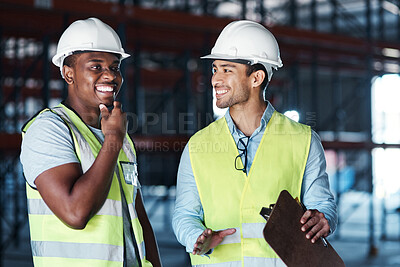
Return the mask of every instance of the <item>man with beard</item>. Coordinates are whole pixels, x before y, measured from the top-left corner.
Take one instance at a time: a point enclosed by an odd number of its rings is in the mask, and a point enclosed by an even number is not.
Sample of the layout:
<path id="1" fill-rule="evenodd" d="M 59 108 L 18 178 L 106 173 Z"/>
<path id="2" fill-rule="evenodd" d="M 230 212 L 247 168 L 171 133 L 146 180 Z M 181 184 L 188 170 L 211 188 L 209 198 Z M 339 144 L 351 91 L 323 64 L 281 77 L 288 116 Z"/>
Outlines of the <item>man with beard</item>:
<path id="1" fill-rule="evenodd" d="M 177 197 L 173 220 L 173 228 L 178 241 L 186 247 L 186 251 L 190 253 L 192 265 L 197 266 L 229 267 L 244 266 L 285 266 L 283 262 L 266 242 L 263 237 L 264 220 L 259 214 L 262 207 L 274 203 L 282 190 L 288 190 L 294 197 L 298 197 L 308 209 L 301 218 L 302 230 L 312 243 L 334 231 L 337 222 L 336 205 L 329 188 L 324 152 L 318 135 L 307 126 L 293 121 L 275 110 L 271 103 L 264 100 L 264 91 L 272 77 L 273 71 L 282 66 L 278 44 L 274 36 L 260 24 L 244 20 L 230 23 L 221 32 L 210 54 L 201 58 L 213 60 L 212 68 L 213 74 L 211 82 L 216 95 L 216 105 L 220 108 L 229 108 L 224 117 L 212 123 L 192 136 L 182 154 L 177 177 Z"/>

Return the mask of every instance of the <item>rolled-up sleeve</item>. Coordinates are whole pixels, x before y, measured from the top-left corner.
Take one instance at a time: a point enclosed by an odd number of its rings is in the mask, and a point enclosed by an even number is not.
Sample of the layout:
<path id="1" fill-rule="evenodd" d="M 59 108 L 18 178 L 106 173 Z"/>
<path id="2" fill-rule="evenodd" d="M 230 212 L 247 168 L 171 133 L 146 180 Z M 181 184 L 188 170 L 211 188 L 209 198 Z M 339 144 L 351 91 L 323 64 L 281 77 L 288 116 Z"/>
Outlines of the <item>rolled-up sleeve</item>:
<path id="1" fill-rule="evenodd" d="M 178 170 L 177 179 L 177 190 L 175 206 L 172 222 L 173 229 L 178 241 L 185 247 L 187 252 L 192 252 L 196 241 L 199 236 L 206 228 L 203 223 L 203 218 L 204 214 L 191 165 L 188 147 L 187 144 L 182 154 Z"/>
<path id="2" fill-rule="evenodd" d="M 328 221 L 330 226 L 330 234 L 335 231 L 337 223 L 337 206 L 333 195 L 330 190 L 328 176 L 326 172 L 326 163 L 324 151 L 319 136 L 312 130 L 310 149 L 305 169 L 301 192 L 302 200 L 307 209 L 316 209 L 324 214 Z"/>

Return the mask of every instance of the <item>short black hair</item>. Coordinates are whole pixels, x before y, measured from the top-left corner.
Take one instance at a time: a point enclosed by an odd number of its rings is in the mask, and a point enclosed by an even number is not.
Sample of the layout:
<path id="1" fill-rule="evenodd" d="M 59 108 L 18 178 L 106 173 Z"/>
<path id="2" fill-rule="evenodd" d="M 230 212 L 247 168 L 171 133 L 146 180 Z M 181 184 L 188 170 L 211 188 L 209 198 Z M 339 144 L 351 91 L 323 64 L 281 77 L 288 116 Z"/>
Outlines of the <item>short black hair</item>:
<path id="1" fill-rule="evenodd" d="M 73 54 L 68 56 L 64 59 L 63 64 L 64 65 L 65 65 L 69 67 L 74 67 L 74 66 L 76 62 L 76 58 L 77 58 L 76 54 Z"/>
<path id="2" fill-rule="evenodd" d="M 76 61 L 77 55 L 84 53 L 91 52 L 98 52 L 96 51 L 83 50 L 81 51 L 74 51 L 71 55 L 67 56 L 64 60 L 63 65 L 68 65 L 66 66 L 73 67 L 75 65 Z M 121 59 L 121 55 L 117 53 L 110 53 L 116 56 L 120 61 Z"/>
<path id="3" fill-rule="evenodd" d="M 264 71 L 265 75 L 265 77 L 261 85 L 261 89 L 263 90 L 267 87 L 268 83 L 268 74 L 264 65 L 260 64 L 261 63 L 257 63 L 252 65 L 247 65 L 246 74 L 248 76 L 249 76 L 253 73 L 259 70 L 260 70 Z"/>

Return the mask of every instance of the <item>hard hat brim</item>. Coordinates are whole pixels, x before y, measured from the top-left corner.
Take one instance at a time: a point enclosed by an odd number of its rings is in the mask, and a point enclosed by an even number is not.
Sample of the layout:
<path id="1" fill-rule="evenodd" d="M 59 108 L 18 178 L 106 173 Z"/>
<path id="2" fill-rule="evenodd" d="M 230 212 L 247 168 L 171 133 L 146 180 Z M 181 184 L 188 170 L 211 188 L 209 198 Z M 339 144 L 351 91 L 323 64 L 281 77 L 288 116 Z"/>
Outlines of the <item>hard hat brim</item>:
<path id="1" fill-rule="evenodd" d="M 77 51 L 88 52 L 103 52 L 115 54 L 119 54 L 121 57 L 120 59 L 121 61 L 131 56 L 131 55 L 124 52 L 119 52 L 110 50 L 98 49 L 92 49 L 88 50 L 71 50 L 59 53 L 53 56 L 52 60 L 53 64 L 57 66 L 58 67 L 62 67 L 62 61 L 68 56 L 72 55 L 74 51 L 75 52 Z"/>
<path id="2" fill-rule="evenodd" d="M 239 60 L 250 61 L 251 63 L 251 65 L 258 63 L 265 64 L 269 64 L 275 67 L 279 68 L 283 66 L 284 65 L 280 62 L 278 62 L 271 60 L 270 60 L 263 58 L 259 58 L 253 57 L 255 58 L 243 57 L 234 56 L 223 54 L 225 55 L 219 54 L 211 54 L 204 56 L 200 57 L 200 59 L 220 60 L 224 60 L 231 61 Z"/>

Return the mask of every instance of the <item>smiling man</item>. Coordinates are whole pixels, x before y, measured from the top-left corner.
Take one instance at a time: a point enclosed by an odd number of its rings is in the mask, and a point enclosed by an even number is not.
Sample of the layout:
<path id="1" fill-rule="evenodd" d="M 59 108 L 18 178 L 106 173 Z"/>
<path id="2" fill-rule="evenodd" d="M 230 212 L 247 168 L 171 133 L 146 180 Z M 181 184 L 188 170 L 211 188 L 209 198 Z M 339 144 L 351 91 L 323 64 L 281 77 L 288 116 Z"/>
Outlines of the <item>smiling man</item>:
<path id="1" fill-rule="evenodd" d="M 276 111 L 270 103 L 264 99 L 264 92 L 272 76 L 273 70 L 282 66 L 278 44 L 273 35 L 260 24 L 246 20 L 232 22 L 225 27 L 219 36 L 210 54 L 201 58 L 213 60 L 212 68 L 213 74 L 211 82 L 216 95 L 216 105 L 220 108 L 229 108 L 224 117 L 212 123 L 192 136 L 183 152 L 178 170 L 176 203 L 173 218 L 173 228 L 178 241 L 186 247 L 186 251 L 190 253 L 192 265 L 197 266 L 225 267 L 286 266 L 264 240 L 263 233 L 265 221 L 259 214 L 262 207 L 275 203 L 281 190 L 288 190 L 294 197 L 298 197 L 308 209 L 301 218 L 302 230 L 312 243 L 334 231 L 337 221 L 336 204 L 329 188 L 324 152 L 318 135 L 307 126 L 293 121 Z M 219 150 L 202 149 L 202 143 Z"/>
<path id="2" fill-rule="evenodd" d="M 27 183 L 28 210 L 33 260 L 35 266 L 160 266 L 160 259 L 154 234 L 143 205 L 137 174 L 137 160 L 133 143 L 127 133 L 127 124 L 126 115 L 121 109 L 121 104 L 115 100 L 123 81 L 120 71 L 120 61 L 130 56 L 124 52 L 119 37 L 111 27 L 96 18 L 90 18 L 72 23 L 65 31 L 59 41 L 56 54 L 53 58 L 53 63 L 60 68 L 61 74 L 68 86 L 68 96 L 62 103 L 53 108 L 43 110 L 23 127 L 23 139 L 20 157 Z"/>

